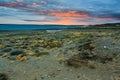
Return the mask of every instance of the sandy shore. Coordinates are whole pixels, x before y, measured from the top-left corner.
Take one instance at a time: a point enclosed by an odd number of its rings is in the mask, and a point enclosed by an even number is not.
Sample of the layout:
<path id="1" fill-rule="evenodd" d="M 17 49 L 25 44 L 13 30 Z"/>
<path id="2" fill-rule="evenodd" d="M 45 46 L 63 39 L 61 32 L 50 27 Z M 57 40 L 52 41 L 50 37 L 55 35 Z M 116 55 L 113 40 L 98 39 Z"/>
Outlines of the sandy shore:
<path id="1" fill-rule="evenodd" d="M 4 32 L 0 32 L 0 77 L 2 75 L 1 74 L 5 74 L 8 79 L 9 80 L 120 80 L 120 30 L 106 29 L 82 29 L 76 30 L 70 29 L 72 30 L 53 31 L 54 32 L 48 31 L 16 31 Z M 0 80 L 4 80 L 1 77 Z"/>

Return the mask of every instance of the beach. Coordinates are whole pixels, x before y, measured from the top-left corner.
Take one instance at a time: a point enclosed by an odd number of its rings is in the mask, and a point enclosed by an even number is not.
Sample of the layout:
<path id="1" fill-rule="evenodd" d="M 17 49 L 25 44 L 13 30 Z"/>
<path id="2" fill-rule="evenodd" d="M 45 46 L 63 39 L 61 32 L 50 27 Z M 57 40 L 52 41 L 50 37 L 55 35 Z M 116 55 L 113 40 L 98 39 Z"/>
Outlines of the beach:
<path id="1" fill-rule="evenodd" d="M 72 29 L 52 30 L 29 30 L 23 31 L 25 30 L 15 31 L 0 31 L 0 75 L 4 74 L 7 79 L 5 80 L 120 80 L 120 29 L 97 29 L 91 28 L 93 29 Z M 2 77 L 0 80 L 3 80 Z"/>

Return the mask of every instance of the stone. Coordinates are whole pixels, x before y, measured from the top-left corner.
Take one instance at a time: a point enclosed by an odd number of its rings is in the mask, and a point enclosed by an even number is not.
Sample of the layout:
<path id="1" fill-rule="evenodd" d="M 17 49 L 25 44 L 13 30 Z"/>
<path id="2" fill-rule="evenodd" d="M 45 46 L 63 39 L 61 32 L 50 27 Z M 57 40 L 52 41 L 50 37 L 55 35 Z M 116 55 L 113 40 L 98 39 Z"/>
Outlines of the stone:
<path id="1" fill-rule="evenodd" d="M 106 47 L 108 46 L 104 46 L 104 49 L 108 48 Z"/>
<path id="2" fill-rule="evenodd" d="M 57 71 L 61 71 L 61 69 L 57 69 Z"/>

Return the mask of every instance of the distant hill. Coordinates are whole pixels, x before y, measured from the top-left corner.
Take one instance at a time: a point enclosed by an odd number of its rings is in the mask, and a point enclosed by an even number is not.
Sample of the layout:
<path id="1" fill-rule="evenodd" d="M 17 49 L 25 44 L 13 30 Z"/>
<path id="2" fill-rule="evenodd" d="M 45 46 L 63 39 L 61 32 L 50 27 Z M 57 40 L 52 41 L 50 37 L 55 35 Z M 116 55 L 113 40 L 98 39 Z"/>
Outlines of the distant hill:
<path id="1" fill-rule="evenodd" d="M 103 29 L 111 28 L 115 29 L 115 28 L 119 29 L 118 28 L 120 29 L 120 23 L 108 23 L 106 24 L 93 25 L 90 25 L 89 28 L 105 28 Z"/>

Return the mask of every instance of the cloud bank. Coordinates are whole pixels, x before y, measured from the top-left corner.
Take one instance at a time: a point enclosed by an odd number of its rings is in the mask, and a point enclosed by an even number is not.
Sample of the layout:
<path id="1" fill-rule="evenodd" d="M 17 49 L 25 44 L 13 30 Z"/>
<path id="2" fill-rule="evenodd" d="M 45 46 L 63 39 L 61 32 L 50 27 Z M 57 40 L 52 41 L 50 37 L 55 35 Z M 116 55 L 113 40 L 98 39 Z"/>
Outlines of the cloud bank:
<path id="1" fill-rule="evenodd" d="M 120 22 L 120 9 L 119 0 L 99 0 L 1 0 L 0 3 L 0 23 L 13 23 L 13 24 L 18 23 L 18 24 L 23 22 L 25 24 L 52 24 L 69 25 L 81 25 L 96 24 L 111 23 Z M 3 22 L 2 19 L 7 20 L 9 21 Z M 9 22 L 10 18 L 13 22 Z"/>

